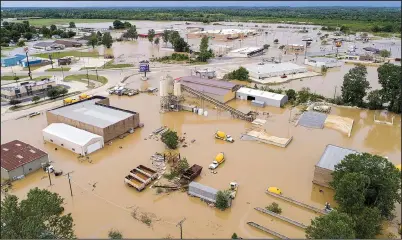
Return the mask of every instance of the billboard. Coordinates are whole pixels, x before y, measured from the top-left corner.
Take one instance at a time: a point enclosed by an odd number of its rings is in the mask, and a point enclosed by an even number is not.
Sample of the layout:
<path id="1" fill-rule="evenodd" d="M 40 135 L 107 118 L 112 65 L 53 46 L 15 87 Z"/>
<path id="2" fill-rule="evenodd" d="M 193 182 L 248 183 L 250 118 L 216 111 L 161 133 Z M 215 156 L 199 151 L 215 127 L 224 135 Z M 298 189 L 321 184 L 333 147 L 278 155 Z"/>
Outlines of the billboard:
<path id="1" fill-rule="evenodd" d="M 149 66 L 149 62 L 147 61 L 141 61 L 139 64 L 139 71 L 142 72 L 150 72 Z"/>

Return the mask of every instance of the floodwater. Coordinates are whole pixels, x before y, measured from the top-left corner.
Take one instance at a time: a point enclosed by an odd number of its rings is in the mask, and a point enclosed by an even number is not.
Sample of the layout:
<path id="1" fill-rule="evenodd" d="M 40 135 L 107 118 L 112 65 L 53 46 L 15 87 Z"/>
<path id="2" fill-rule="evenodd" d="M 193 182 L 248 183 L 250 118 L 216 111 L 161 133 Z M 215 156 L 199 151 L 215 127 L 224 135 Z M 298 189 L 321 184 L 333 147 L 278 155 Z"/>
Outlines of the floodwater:
<path id="1" fill-rule="evenodd" d="M 109 229 L 114 228 L 120 230 L 126 238 L 146 238 L 179 237 L 179 229 L 175 226 L 181 219 L 186 218 L 183 227 L 183 238 L 229 238 L 233 232 L 244 238 L 268 238 L 273 237 L 249 227 L 246 223 L 252 221 L 292 238 L 304 238 L 303 230 L 260 213 L 252 208 L 264 207 L 275 201 L 283 210 L 282 215 L 308 225 L 311 219 L 318 215 L 267 195 L 263 192 L 270 186 L 280 187 L 285 195 L 320 208 L 328 201 L 334 206 L 333 191 L 326 189 L 322 193 L 317 190 L 322 189 L 312 184 L 314 166 L 320 157 L 327 143 L 386 156 L 396 165 L 401 162 L 401 147 L 400 116 L 395 116 L 395 126 L 380 125 L 373 123 L 373 111 L 338 108 L 333 109 L 332 114 L 353 118 L 355 122 L 351 138 L 333 129 L 308 129 L 300 126 L 296 127 L 288 122 L 298 110 L 267 107 L 258 111 L 270 112 L 265 128 L 269 133 L 279 137 L 294 137 L 287 149 L 250 141 L 239 141 L 240 135 L 251 127 L 251 123 L 231 118 L 228 113 L 208 109 L 209 115 L 206 117 L 187 112 L 159 113 L 159 96 L 142 94 L 133 97 L 125 97 L 111 96 L 111 105 L 139 112 L 141 121 L 145 126 L 123 139 L 117 139 L 103 149 L 90 155 L 89 160 L 80 160 L 72 152 L 59 148 L 55 152 L 55 146 L 42 140 L 41 131 L 46 125 L 45 114 L 37 117 L 3 122 L 1 126 L 1 142 L 5 143 L 16 138 L 33 145 L 48 152 L 55 168 L 66 173 L 71 171 L 73 197 L 71 197 L 67 177 L 52 177 L 53 184 L 50 188 L 47 175 L 41 170 L 15 183 L 11 193 L 23 198 L 31 187 L 45 188 L 58 193 L 65 198 L 65 210 L 73 214 L 76 235 L 80 238 L 105 238 Z M 150 166 L 150 156 L 165 149 L 164 145 L 158 140 L 144 140 L 151 132 L 165 124 L 187 138 L 188 147 L 179 149 L 181 156 L 186 157 L 190 164 L 198 164 L 204 167 L 203 171 L 197 181 L 217 189 L 227 189 L 231 181 L 239 182 L 239 191 L 231 208 L 223 212 L 209 207 L 198 199 L 189 197 L 183 192 L 157 195 L 154 189 L 147 189 L 142 192 L 138 192 L 124 184 L 124 178 L 129 171 L 140 164 Z M 130 212 L 138 206 L 138 211 L 154 214 L 151 228 L 130 216 Z M 226 162 L 217 169 L 218 174 L 212 174 L 206 169 L 218 152 L 225 152 Z M 222 130 L 233 136 L 237 142 L 227 143 L 213 138 L 215 130 Z M 246 101 L 233 100 L 228 104 L 243 111 L 258 110 Z M 143 87 L 148 82 L 131 81 L 132 86 Z M 396 227 L 392 226 L 391 229 L 396 233 Z M 193 139 L 197 140 L 193 144 L 189 141 Z"/>

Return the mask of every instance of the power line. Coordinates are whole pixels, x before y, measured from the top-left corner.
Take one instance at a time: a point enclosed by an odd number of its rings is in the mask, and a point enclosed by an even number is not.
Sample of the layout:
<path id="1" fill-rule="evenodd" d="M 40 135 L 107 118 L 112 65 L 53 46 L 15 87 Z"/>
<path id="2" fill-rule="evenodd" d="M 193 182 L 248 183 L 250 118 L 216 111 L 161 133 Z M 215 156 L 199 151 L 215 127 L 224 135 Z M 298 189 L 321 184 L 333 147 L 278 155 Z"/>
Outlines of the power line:
<path id="1" fill-rule="evenodd" d="M 62 175 L 65 176 L 67 175 L 69 182 L 70 191 L 71 197 L 73 196 L 71 184 L 71 179 L 70 174 L 74 172 L 75 171 L 70 171 L 72 172 L 67 172 L 69 173 Z"/>

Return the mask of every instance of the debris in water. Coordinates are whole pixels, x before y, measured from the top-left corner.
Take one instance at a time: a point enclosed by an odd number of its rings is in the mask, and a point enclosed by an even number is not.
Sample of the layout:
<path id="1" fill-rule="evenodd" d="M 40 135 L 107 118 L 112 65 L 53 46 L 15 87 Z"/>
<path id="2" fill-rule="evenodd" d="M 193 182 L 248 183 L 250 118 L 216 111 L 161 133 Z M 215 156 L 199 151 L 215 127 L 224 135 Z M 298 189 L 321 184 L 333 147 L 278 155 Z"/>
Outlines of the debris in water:
<path id="1" fill-rule="evenodd" d="M 194 139 L 190 141 L 192 142 L 190 143 L 193 143 L 197 140 Z"/>
<path id="2" fill-rule="evenodd" d="M 181 147 L 186 148 L 188 146 L 185 144 Z"/>
<path id="3" fill-rule="evenodd" d="M 122 146 L 119 146 L 120 149 L 122 149 Z"/>

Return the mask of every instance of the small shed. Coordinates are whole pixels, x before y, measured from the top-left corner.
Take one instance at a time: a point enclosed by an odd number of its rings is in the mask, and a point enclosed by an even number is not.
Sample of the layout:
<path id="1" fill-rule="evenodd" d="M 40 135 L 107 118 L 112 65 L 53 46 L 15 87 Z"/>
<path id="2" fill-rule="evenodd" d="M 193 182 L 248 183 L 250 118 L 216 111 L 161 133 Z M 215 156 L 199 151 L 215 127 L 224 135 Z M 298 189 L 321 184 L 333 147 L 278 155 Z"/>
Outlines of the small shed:
<path id="1" fill-rule="evenodd" d="M 91 133 L 74 127 L 63 123 L 52 123 L 42 131 L 43 133 L 43 139 L 48 142 L 50 142 L 74 152 L 82 155 L 86 155 L 96 151 L 104 147 L 104 141 L 102 136 Z"/>
<path id="2" fill-rule="evenodd" d="M 329 184 L 332 180 L 332 173 L 335 169 L 335 166 L 341 162 L 347 155 L 352 154 L 358 154 L 357 151 L 329 144 L 326 148 L 319 161 L 315 166 L 313 182 L 318 185 L 331 188 Z"/>
<path id="3" fill-rule="evenodd" d="M 188 194 L 191 196 L 199 197 L 201 199 L 208 202 L 215 203 L 216 203 L 216 196 L 218 192 L 219 191 L 211 187 L 203 185 L 197 182 L 194 182 L 194 181 L 189 184 Z M 231 206 L 231 197 L 229 200 L 229 206 Z"/>
<path id="4" fill-rule="evenodd" d="M 15 140 L 1 145 L 1 178 L 14 180 L 19 177 L 24 176 L 41 168 L 43 163 L 49 162 L 48 155 L 47 153 L 43 151 L 19 140 Z"/>
<path id="5" fill-rule="evenodd" d="M 269 92 L 260 90 L 243 87 L 236 92 L 236 98 L 238 99 L 254 101 L 255 100 L 261 103 L 262 102 L 266 105 L 271 106 L 280 107 L 287 103 L 288 99 L 289 98 L 285 95 Z"/>

